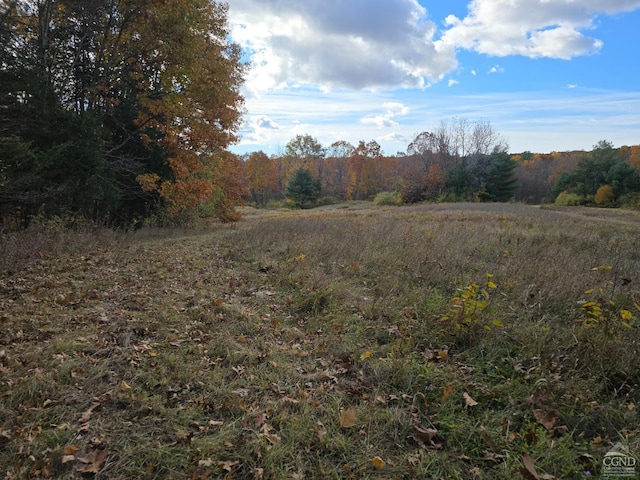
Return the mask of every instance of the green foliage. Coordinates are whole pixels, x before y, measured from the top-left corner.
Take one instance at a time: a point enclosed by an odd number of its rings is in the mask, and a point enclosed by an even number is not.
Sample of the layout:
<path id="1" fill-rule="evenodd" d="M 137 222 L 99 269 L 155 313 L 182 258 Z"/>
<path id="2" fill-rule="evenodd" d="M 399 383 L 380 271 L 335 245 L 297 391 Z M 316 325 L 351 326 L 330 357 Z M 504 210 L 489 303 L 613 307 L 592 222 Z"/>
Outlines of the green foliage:
<path id="1" fill-rule="evenodd" d="M 557 205 L 566 206 L 576 206 L 581 205 L 585 203 L 585 198 L 575 193 L 561 192 L 556 198 L 554 203 Z"/>
<path id="2" fill-rule="evenodd" d="M 314 179 L 309 170 L 302 168 L 300 168 L 295 171 L 286 188 L 286 197 L 291 200 L 294 206 L 301 208 L 307 208 L 313 206 L 319 197 L 321 188 L 319 180 Z"/>
<path id="3" fill-rule="evenodd" d="M 478 335 L 482 330 L 489 331 L 494 327 L 500 328 L 504 327 L 503 323 L 497 319 L 489 320 L 491 312 L 490 304 L 491 298 L 491 292 L 497 288 L 497 284 L 492 281 L 493 274 L 487 274 L 487 280 L 485 286 L 481 287 L 478 283 L 472 282 L 465 288 L 459 290 L 459 294 L 451 298 L 451 307 L 448 314 L 443 316 L 442 320 L 452 325 L 453 329 L 452 333 L 459 337 L 465 343 L 474 342 L 478 340 Z"/>
<path id="4" fill-rule="evenodd" d="M 626 208 L 636 209 L 640 210 L 640 191 L 634 192 L 626 194 L 622 196 L 618 199 L 618 203 L 619 203 L 621 207 Z"/>
<path id="5" fill-rule="evenodd" d="M 563 190 L 585 198 L 596 196 L 600 187 L 607 186 L 612 190 L 605 189 L 599 198 L 595 198 L 595 203 L 601 205 L 613 203 L 620 197 L 630 193 L 640 191 L 640 171 L 630 165 L 621 154 L 620 150 L 616 150 L 610 142 L 602 140 L 595 146 L 591 152 L 583 156 L 574 171 L 562 173 L 555 183 L 552 189 L 552 195 L 559 196 Z"/>
<path id="6" fill-rule="evenodd" d="M 293 157 L 301 159 L 310 158 L 320 158 L 324 156 L 326 152 L 323 146 L 315 138 L 307 134 L 305 135 L 296 135 L 296 137 L 288 142 L 285 148 L 285 155 L 289 157 Z"/>
<path id="7" fill-rule="evenodd" d="M 378 206 L 393 206 L 401 204 L 400 198 L 397 192 L 380 192 L 375 196 L 374 200 L 374 204 Z"/>
<path id="8" fill-rule="evenodd" d="M 480 195 L 480 199 L 484 201 L 490 201 L 503 202 L 512 200 L 517 186 L 517 182 L 514 176 L 514 172 L 517 166 L 508 153 L 504 151 L 495 151 L 490 156 L 486 172 L 480 174 L 483 179 L 483 189 Z"/>

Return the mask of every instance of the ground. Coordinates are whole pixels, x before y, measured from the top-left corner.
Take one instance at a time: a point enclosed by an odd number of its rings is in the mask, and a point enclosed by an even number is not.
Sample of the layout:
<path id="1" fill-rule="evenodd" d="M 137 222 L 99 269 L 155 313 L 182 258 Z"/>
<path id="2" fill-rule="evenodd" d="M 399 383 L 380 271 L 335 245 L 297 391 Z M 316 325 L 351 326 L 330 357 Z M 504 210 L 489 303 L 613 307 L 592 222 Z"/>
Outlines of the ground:
<path id="1" fill-rule="evenodd" d="M 619 441 L 637 458 L 640 454 L 638 349 L 640 345 L 640 216 L 638 212 L 580 208 L 544 208 L 510 204 L 450 204 L 376 208 L 364 202 L 304 211 L 243 209 L 244 219 L 233 225 L 214 225 L 206 229 L 121 233 L 45 225 L 0 239 L 0 471 L 7 478 L 268 478 L 584 478 L 601 473 L 603 456 Z"/>

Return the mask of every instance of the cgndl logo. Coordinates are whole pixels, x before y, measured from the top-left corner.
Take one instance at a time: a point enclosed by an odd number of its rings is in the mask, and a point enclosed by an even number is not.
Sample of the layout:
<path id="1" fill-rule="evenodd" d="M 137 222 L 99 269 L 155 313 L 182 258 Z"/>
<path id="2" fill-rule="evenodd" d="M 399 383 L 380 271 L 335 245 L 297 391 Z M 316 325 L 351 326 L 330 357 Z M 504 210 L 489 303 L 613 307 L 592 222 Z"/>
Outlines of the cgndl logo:
<path id="1" fill-rule="evenodd" d="M 616 443 L 610 451 L 606 453 L 603 459 L 603 471 L 602 469 L 603 478 L 612 477 L 625 477 L 634 478 L 637 459 L 631 455 L 627 447 L 622 445 L 621 443 Z"/>

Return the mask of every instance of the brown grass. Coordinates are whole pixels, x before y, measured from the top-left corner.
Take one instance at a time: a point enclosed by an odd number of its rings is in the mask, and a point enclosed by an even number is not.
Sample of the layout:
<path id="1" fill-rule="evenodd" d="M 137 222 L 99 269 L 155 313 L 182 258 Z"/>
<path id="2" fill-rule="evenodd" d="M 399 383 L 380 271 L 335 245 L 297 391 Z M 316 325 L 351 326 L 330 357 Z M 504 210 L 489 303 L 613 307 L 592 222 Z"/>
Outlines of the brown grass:
<path id="1" fill-rule="evenodd" d="M 0 404 L 0 469 L 9 478 L 81 478 L 88 464 L 99 478 L 514 478 L 529 454 L 539 470 L 560 478 L 583 478 L 585 469 L 597 475 L 604 452 L 622 439 L 634 453 L 640 452 L 636 406 L 640 402 L 638 369 L 640 281 L 639 214 L 583 209 L 543 209 L 518 205 L 467 204 L 377 208 L 363 202 L 299 212 L 245 210 L 245 221 L 203 232 L 135 233 L 48 231 L 3 237 L 0 264 L 0 365 L 2 377 Z M 488 290 L 488 306 L 459 331 L 447 320 L 455 296 L 473 281 L 484 288 L 489 272 L 498 288 Z M 593 300 L 608 314 L 587 329 L 577 320 L 585 316 L 579 302 Z M 618 311 L 627 309 L 636 316 L 632 329 L 623 327 Z M 495 319 L 505 326 L 485 330 Z M 104 459 L 91 463 L 104 450 Z"/>

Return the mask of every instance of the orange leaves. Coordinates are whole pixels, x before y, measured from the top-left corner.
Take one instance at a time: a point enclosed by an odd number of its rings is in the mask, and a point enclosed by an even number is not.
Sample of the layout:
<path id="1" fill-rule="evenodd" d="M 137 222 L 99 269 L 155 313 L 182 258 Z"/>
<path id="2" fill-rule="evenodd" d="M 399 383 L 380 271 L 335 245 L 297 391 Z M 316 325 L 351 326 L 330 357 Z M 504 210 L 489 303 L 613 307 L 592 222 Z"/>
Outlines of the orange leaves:
<path id="1" fill-rule="evenodd" d="M 355 426 L 357 423 L 357 411 L 354 406 L 344 410 L 340 413 L 339 420 L 339 424 L 341 428 L 349 428 Z"/>
<path id="2" fill-rule="evenodd" d="M 453 393 L 455 390 L 455 385 L 450 385 L 443 388 L 442 396 L 441 398 L 441 402 L 445 402 Z"/>

